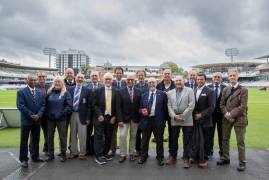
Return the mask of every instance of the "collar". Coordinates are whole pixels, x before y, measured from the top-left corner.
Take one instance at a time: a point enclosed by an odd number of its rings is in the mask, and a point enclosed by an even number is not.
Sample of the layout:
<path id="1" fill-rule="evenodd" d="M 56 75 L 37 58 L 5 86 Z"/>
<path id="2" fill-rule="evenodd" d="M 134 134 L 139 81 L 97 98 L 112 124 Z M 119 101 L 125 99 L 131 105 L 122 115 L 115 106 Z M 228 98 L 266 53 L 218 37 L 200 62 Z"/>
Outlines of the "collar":
<path id="1" fill-rule="evenodd" d="M 34 90 L 35 92 L 35 88 L 36 87 L 32 88 L 28 85 L 27 85 L 31 92 Z"/>
<path id="2" fill-rule="evenodd" d="M 106 90 L 111 90 L 112 89 L 111 85 L 110 87 L 106 86 L 105 87 Z"/>
<path id="3" fill-rule="evenodd" d="M 151 91 L 149 91 L 149 94 L 153 93 L 156 94 L 157 90 L 156 88 L 153 92 Z"/>
<path id="4" fill-rule="evenodd" d="M 234 85 L 230 84 L 231 87 L 237 88 L 239 84 L 238 82 L 233 86 Z"/>
<path id="5" fill-rule="evenodd" d="M 199 88 L 197 85 L 197 90 L 201 90 L 201 92 L 206 85 L 204 84 L 203 86 Z"/>

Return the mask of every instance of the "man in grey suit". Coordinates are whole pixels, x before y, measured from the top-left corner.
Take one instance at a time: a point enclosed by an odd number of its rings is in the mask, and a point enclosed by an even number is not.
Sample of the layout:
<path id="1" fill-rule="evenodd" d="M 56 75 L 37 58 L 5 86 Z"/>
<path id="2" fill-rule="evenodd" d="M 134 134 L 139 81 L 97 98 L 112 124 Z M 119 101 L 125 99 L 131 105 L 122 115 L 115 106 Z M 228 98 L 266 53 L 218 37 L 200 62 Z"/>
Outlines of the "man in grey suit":
<path id="1" fill-rule="evenodd" d="M 170 153 L 169 158 L 166 162 L 167 165 L 171 165 L 176 163 L 178 147 L 178 139 L 181 128 L 183 132 L 183 149 L 184 147 L 183 156 L 183 168 L 190 168 L 189 162 L 190 154 L 190 145 L 192 133 L 193 120 L 192 113 L 194 109 L 195 105 L 195 99 L 193 90 L 189 87 L 184 86 L 184 81 L 182 76 L 176 76 L 175 81 L 176 88 L 172 90 L 168 91 L 167 95 L 168 101 L 168 111 L 171 118 L 170 120 L 171 124 L 171 143 L 172 143 L 170 147 L 169 152 Z"/>

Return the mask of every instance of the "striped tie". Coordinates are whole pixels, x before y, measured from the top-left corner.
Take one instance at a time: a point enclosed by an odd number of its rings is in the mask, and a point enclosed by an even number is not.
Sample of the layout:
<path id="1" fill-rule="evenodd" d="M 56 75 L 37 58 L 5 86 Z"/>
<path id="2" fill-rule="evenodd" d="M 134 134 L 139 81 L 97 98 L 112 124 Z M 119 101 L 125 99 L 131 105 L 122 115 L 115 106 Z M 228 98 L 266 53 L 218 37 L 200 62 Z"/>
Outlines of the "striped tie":
<path id="1" fill-rule="evenodd" d="M 80 86 L 77 86 L 74 97 L 73 104 L 73 108 L 75 112 L 77 112 L 79 108 L 79 104 L 80 94 Z"/>

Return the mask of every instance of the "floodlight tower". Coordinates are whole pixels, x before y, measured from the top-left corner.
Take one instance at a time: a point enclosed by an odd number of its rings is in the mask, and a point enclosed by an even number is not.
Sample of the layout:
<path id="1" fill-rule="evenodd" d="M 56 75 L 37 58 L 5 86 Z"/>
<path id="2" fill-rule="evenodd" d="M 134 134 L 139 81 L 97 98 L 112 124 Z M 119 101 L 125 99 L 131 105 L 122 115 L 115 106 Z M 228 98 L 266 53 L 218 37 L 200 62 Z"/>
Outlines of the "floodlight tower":
<path id="1" fill-rule="evenodd" d="M 51 68 L 51 56 L 56 56 L 57 52 L 55 48 L 44 48 L 43 50 L 43 54 L 46 55 L 50 56 L 49 57 L 49 68 Z"/>
<path id="2" fill-rule="evenodd" d="M 238 55 L 239 54 L 239 50 L 236 48 L 229 48 L 225 50 L 225 54 L 226 56 L 231 58 L 231 63 L 233 63 L 233 57 Z"/>

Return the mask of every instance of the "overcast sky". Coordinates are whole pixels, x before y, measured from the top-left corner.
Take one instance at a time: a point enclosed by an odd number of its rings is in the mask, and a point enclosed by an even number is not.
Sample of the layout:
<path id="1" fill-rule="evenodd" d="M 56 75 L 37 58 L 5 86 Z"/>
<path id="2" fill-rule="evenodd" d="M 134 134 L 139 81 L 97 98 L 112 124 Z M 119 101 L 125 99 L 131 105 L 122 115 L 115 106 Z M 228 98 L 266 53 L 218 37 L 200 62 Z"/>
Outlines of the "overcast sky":
<path id="1" fill-rule="evenodd" d="M 205 63 L 228 62 L 229 58 L 224 55 L 225 48 L 237 47 L 241 53 L 234 59 L 243 60 L 250 60 L 256 57 L 269 54 L 269 27 L 268 12 L 269 0 L 224 0 L 220 1 L 212 0 L 128 0 L 11 0 L 0 0 L 0 58 L 30 66 L 48 66 L 48 57 L 42 54 L 42 48 L 47 47 L 53 47 L 59 51 L 69 49 L 69 48 L 83 50 L 90 56 L 93 65 L 102 65 L 107 59 L 114 65 L 159 65 L 164 61 L 174 61 L 180 66 L 187 67 L 193 65 Z"/>

